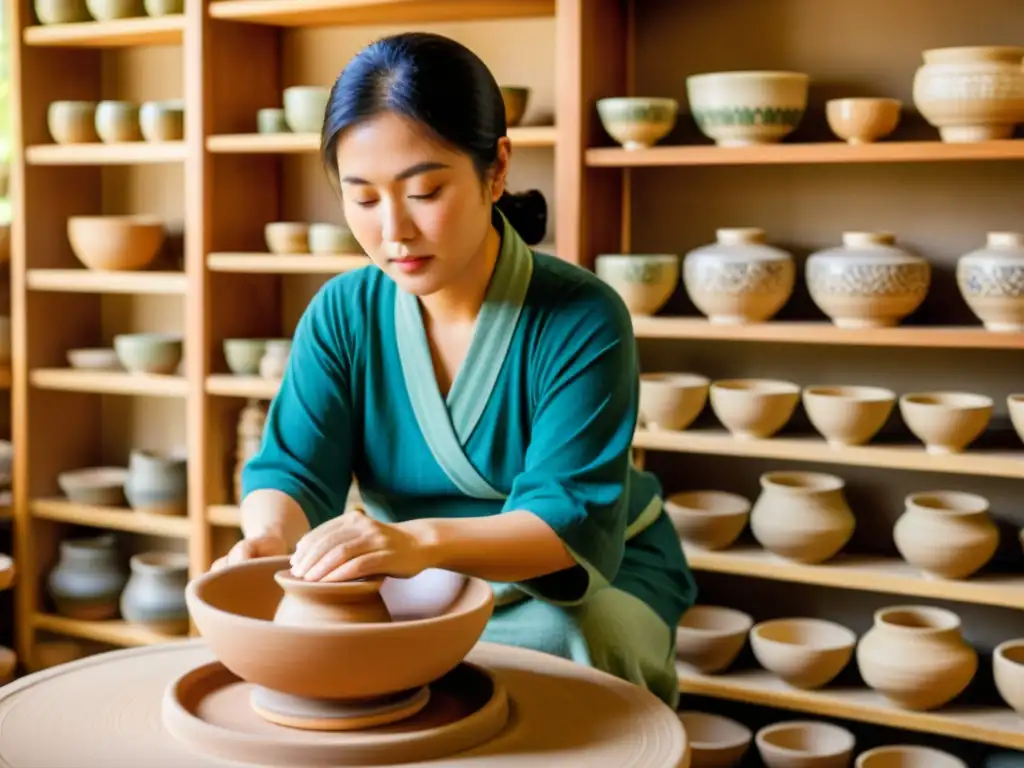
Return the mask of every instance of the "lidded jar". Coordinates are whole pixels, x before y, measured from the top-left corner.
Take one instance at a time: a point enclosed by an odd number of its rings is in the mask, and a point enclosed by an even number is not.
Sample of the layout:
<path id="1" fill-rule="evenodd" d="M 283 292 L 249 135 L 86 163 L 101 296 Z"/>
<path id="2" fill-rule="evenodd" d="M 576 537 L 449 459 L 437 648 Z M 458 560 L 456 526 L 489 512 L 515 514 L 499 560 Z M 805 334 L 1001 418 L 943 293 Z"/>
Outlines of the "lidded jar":
<path id="1" fill-rule="evenodd" d="M 987 232 L 985 246 L 964 255 L 958 260 L 956 273 L 958 288 L 965 301 L 987 330 L 999 332 L 1024 332 L 1024 233 L 1012 232 Z"/>
<path id="2" fill-rule="evenodd" d="M 927 295 L 931 280 L 931 266 L 925 259 L 895 245 L 895 235 L 885 232 L 849 231 L 842 234 L 842 246 L 828 248 L 811 254 L 806 263 L 806 280 L 811 298 L 820 310 L 839 328 L 875 328 L 895 326 L 919 307 Z"/>
<path id="3" fill-rule="evenodd" d="M 716 242 L 695 249 L 686 254 L 683 261 L 684 285 L 692 302 L 712 323 L 739 324 L 762 322 L 771 319 L 789 299 L 793 291 L 796 271 L 793 256 L 785 250 L 766 244 L 766 233 L 760 227 L 722 228 L 716 230 Z"/>

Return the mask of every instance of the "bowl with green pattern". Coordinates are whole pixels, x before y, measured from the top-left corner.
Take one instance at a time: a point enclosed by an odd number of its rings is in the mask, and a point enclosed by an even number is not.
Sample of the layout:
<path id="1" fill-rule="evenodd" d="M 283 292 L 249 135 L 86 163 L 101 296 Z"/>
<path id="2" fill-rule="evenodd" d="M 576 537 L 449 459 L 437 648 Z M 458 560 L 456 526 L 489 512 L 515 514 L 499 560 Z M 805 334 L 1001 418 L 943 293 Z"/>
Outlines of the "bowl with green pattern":
<path id="1" fill-rule="evenodd" d="M 732 71 L 699 74 L 687 77 L 687 93 L 691 114 L 699 129 L 719 146 L 743 146 L 778 143 L 795 130 L 802 121 L 807 108 L 809 76 L 803 73 L 786 71 Z"/>
<path id="2" fill-rule="evenodd" d="M 627 150 L 636 150 L 651 147 L 665 137 L 676 125 L 679 105 L 675 99 L 650 97 L 616 97 L 599 99 L 597 103 L 597 111 L 603 127 L 610 136 Z"/>

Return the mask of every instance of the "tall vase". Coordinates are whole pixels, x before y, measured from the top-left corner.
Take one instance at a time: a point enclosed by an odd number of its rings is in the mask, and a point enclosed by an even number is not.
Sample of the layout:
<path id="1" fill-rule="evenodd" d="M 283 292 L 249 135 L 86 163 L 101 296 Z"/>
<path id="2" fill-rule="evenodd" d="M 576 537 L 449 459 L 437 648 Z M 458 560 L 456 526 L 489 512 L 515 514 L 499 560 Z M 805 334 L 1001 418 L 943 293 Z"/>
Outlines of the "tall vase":
<path id="1" fill-rule="evenodd" d="M 987 232 L 985 246 L 965 254 L 958 260 L 956 272 L 958 287 L 965 301 L 987 330 L 998 332 L 1024 332 L 1024 233 L 1012 232 Z"/>
<path id="2" fill-rule="evenodd" d="M 153 551 L 133 556 L 130 561 L 131 576 L 120 598 L 120 610 L 123 617 L 128 622 L 145 626 L 154 631 L 169 635 L 180 635 L 188 633 L 189 617 L 185 599 L 185 591 L 188 579 L 188 557 L 182 553 Z"/>
<path id="3" fill-rule="evenodd" d="M 119 596 L 127 580 L 127 574 L 119 559 L 115 538 L 110 534 L 95 537 L 65 540 L 60 543 L 58 563 L 50 572 L 47 579 L 48 590 L 60 615 L 79 620 L 100 621 L 117 617 Z"/>

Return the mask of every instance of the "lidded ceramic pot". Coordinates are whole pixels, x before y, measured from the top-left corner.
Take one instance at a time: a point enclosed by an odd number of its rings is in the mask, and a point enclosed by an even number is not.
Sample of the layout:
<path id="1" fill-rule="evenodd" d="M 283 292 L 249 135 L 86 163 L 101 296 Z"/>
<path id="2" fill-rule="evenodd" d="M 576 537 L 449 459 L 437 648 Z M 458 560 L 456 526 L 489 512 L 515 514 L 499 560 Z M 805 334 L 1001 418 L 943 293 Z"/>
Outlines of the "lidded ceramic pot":
<path id="1" fill-rule="evenodd" d="M 958 288 L 965 301 L 987 330 L 999 332 L 1024 332 L 1024 233 L 1012 232 L 987 232 L 985 246 L 964 255 L 958 260 L 956 273 Z"/>
<path id="2" fill-rule="evenodd" d="M 775 471 L 763 474 L 759 480 L 762 490 L 751 511 L 750 526 L 753 536 L 767 550 L 783 558 L 805 564 L 818 564 L 830 559 L 844 547 L 854 532 L 856 521 L 844 495 L 845 481 L 840 477 L 825 473 L 790 471 Z"/>
<path id="3" fill-rule="evenodd" d="M 893 606 L 875 612 L 873 627 L 862 637 L 856 650 L 856 658 L 860 673 L 866 684 L 900 707 L 920 711 L 934 710 L 951 701 L 965 689 L 974 677 L 978 667 L 978 654 L 961 636 L 961 619 L 953 612 L 942 608 L 921 606 Z"/>
<path id="4" fill-rule="evenodd" d="M 683 261 L 684 286 L 692 302 L 712 323 L 735 324 L 761 322 L 771 319 L 791 296 L 795 282 L 795 264 L 791 253 L 766 244 L 766 234 L 762 228 L 745 228 L 721 228 L 716 231 L 716 243 L 699 247 L 686 254 Z"/>
<path id="5" fill-rule="evenodd" d="M 900 554 L 907 562 L 933 576 L 950 579 L 965 579 L 988 563 L 995 553 L 999 543 L 999 530 L 988 514 L 989 502 L 981 495 L 955 491 L 933 491 L 910 494 L 905 500 L 905 512 L 894 525 L 893 536 L 895 545 Z"/>
<path id="6" fill-rule="evenodd" d="M 58 562 L 48 575 L 47 584 L 50 595 L 53 599 L 58 613 L 73 619 L 99 621 L 114 618 L 118 612 L 118 600 L 128 576 L 120 561 L 114 536 L 106 534 L 95 537 L 63 540 L 60 544 Z"/>
<path id="7" fill-rule="evenodd" d="M 875 328 L 895 326 L 919 307 L 927 295 L 931 280 L 931 266 L 925 259 L 895 245 L 895 235 L 883 232 L 848 231 L 843 233 L 841 246 L 821 250 L 810 255 L 806 263 L 805 274 L 810 296 L 817 306 L 839 328 Z"/>
<path id="8" fill-rule="evenodd" d="M 170 635 L 187 634 L 189 626 L 189 617 L 185 600 L 185 590 L 188 580 L 188 557 L 183 553 L 154 551 L 135 555 L 130 559 L 131 575 L 120 597 L 120 609 L 122 617 L 129 623 L 143 625 L 157 632 Z"/>

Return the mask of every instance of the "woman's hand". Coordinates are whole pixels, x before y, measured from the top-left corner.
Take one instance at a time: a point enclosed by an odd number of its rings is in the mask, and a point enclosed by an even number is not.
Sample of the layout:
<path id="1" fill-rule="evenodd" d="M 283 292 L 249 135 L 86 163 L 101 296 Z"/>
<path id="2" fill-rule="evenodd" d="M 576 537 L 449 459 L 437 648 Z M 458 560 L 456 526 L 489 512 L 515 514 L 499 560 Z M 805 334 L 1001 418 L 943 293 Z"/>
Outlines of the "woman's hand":
<path id="1" fill-rule="evenodd" d="M 216 571 L 231 565 L 235 565 L 248 560 L 265 557 L 285 556 L 289 551 L 287 543 L 283 537 L 276 534 L 265 534 L 256 537 L 243 539 L 234 545 L 227 555 L 214 562 L 211 570 Z"/>
<path id="2" fill-rule="evenodd" d="M 432 548 L 410 528 L 376 521 L 359 508 L 351 508 L 339 517 L 321 525 L 304 536 L 298 543 L 292 559 L 292 574 L 309 581 L 344 581 L 379 575 L 409 578 L 434 565 Z"/>

